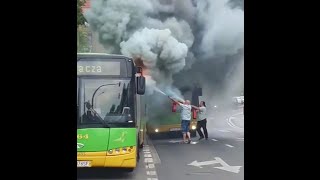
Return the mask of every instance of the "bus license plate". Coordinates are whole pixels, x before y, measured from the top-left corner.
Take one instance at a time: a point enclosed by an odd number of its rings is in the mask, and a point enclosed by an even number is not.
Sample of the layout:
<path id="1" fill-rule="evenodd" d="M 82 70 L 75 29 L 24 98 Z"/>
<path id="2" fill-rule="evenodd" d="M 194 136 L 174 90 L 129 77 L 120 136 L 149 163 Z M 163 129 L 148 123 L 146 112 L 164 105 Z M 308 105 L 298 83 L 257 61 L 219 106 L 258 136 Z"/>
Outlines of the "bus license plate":
<path id="1" fill-rule="evenodd" d="M 91 167 L 91 162 L 89 161 L 77 161 L 77 167 Z"/>
<path id="2" fill-rule="evenodd" d="M 182 129 L 180 128 L 171 128 L 170 131 L 180 131 Z"/>

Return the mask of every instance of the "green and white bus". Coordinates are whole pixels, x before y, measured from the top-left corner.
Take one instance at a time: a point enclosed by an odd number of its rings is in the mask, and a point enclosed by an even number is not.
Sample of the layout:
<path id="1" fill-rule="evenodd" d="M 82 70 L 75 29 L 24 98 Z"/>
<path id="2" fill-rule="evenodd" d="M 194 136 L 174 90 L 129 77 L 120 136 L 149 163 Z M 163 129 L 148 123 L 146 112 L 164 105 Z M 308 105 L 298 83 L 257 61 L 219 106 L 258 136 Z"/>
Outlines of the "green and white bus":
<path id="1" fill-rule="evenodd" d="M 145 123 L 140 119 L 145 119 L 144 105 L 140 103 L 140 99 L 145 92 L 145 79 L 142 75 L 142 69 L 135 66 L 133 59 L 120 55 L 99 54 L 91 53 L 79 53 L 77 56 L 77 153 L 77 167 L 85 167 L 89 168 L 98 167 L 117 167 L 127 169 L 131 171 L 137 166 L 137 162 L 139 158 L 139 148 L 142 148 L 145 131 Z"/>

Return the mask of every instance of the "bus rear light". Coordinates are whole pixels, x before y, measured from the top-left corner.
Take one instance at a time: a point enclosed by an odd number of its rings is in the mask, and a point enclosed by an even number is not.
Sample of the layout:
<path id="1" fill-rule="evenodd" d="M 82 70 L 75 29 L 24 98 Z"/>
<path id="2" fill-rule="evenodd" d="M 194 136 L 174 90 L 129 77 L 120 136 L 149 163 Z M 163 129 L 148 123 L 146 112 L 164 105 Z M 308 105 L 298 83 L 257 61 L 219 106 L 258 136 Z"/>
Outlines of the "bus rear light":
<path id="1" fill-rule="evenodd" d="M 115 149 L 115 151 L 117 154 L 120 153 L 120 149 L 116 148 L 118 149 Z"/>
<path id="2" fill-rule="evenodd" d="M 109 154 L 112 154 L 113 152 L 112 148 L 111 150 L 108 151 Z"/>
<path id="3" fill-rule="evenodd" d="M 127 148 L 125 147 L 123 148 L 122 149 L 123 153 L 126 153 L 127 152 Z"/>

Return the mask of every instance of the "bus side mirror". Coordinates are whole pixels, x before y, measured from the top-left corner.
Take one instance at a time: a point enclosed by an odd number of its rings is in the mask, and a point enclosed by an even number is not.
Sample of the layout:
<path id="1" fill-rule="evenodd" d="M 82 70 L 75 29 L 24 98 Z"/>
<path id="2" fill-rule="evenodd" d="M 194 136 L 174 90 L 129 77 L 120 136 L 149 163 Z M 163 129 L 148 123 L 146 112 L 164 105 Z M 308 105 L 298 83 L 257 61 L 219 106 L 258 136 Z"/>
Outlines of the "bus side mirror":
<path id="1" fill-rule="evenodd" d="M 137 77 L 137 86 L 136 84 L 137 88 L 137 94 L 142 95 L 145 93 L 145 86 L 146 82 L 145 77 L 141 76 Z"/>
<path id="2" fill-rule="evenodd" d="M 142 74 L 142 70 L 143 71 L 141 67 L 136 67 L 136 73 Z"/>

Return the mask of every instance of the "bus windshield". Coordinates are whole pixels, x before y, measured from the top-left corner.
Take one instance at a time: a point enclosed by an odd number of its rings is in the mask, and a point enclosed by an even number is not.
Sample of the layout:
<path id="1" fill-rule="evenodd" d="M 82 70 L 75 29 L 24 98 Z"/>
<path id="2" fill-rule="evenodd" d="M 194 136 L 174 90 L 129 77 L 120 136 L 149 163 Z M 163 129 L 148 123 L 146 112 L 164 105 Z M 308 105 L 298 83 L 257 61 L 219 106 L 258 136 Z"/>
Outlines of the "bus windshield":
<path id="1" fill-rule="evenodd" d="M 106 124 L 129 123 L 134 123 L 133 106 L 132 107 L 133 101 L 133 89 L 130 82 L 130 79 L 95 79 L 81 78 L 78 91 L 80 92 L 79 97 L 79 120 L 81 125 L 90 124 L 101 124 L 108 123 Z"/>

